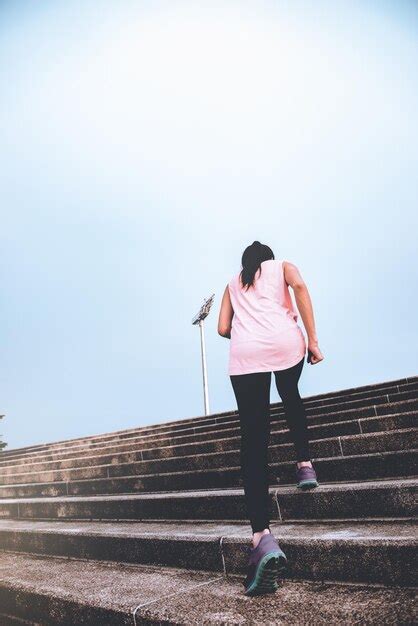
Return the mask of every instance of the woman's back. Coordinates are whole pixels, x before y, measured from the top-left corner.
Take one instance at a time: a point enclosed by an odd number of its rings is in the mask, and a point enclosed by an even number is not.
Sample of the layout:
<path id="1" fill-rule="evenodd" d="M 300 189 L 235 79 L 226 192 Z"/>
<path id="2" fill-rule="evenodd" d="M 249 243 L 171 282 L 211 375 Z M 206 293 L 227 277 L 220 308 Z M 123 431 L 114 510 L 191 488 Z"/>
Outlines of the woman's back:
<path id="1" fill-rule="evenodd" d="M 293 366 L 304 357 L 306 350 L 305 338 L 297 322 L 298 317 L 291 298 L 288 286 L 285 280 L 282 261 L 272 259 L 261 262 L 260 271 L 256 272 L 253 285 L 247 289 L 242 287 L 239 273 L 232 278 L 228 284 L 231 302 L 234 312 L 231 328 L 229 371 L 231 375 L 284 369 Z"/>

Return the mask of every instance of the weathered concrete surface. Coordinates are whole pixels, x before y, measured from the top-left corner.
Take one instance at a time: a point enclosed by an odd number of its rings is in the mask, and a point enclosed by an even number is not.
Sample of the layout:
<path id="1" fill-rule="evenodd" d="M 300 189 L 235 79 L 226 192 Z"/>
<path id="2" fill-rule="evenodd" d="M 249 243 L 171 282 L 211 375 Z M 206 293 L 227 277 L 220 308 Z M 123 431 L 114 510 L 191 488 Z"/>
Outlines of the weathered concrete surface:
<path id="1" fill-rule="evenodd" d="M 230 524 L 187 522 L 57 522 L 17 521 L 1 520 L 0 525 L 0 544 L 2 549 L 79 558 L 103 559 L 124 562 L 172 566 L 221 572 L 224 566 L 227 573 L 244 573 L 247 566 L 247 549 L 251 536 L 248 524 Z M 410 522 L 364 523 L 346 522 L 323 524 L 272 524 L 271 529 L 288 557 L 290 577 L 297 578 L 411 585 L 418 581 L 418 525 Z"/>
<path id="2" fill-rule="evenodd" d="M 29 471 L 30 466 L 20 473 L 9 473 L 10 470 L 3 470 L 3 474 L 0 478 L 2 485 L 66 480 L 70 481 L 84 479 L 153 474 L 157 472 L 166 473 L 180 471 L 188 471 L 196 469 L 236 467 L 239 463 L 239 451 L 237 445 L 236 449 L 228 450 L 219 450 L 204 453 L 198 450 L 191 455 L 154 458 L 142 460 L 143 452 L 138 453 L 140 458 L 129 462 L 117 458 L 114 464 L 111 458 L 107 457 L 107 463 L 103 464 L 52 470 L 39 468 L 39 472 Z M 357 435 L 346 437 L 335 437 L 327 439 L 315 440 L 311 443 L 312 455 L 314 459 L 345 456 L 400 450 L 414 449 L 418 447 L 418 438 L 416 429 L 405 429 L 405 430 L 382 433 L 373 433 Z M 293 444 L 279 444 L 269 446 L 269 459 L 271 463 L 293 460 L 294 456 Z M 138 456 L 137 452 L 134 457 Z"/>
<path id="3" fill-rule="evenodd" d="M 293 582 L 285 581 L 275 594 L 254 598 L 245 597 L 241 578 L 225 578 L 220 575 L 212 576 L 198 572 L 191 573 L 176 569 L 144 567 L 61 559 L 44 559 L 39 557 L 2 553 L 0 557 L 0 605 L 3 611 L 47 625 L 129 625 L 151 623 L 188 625 L 235 624 L 291 625 L 320 624 L 413 624 L 416 616 L 413 590 L 394 588 L 365 588 L 361 586 Z"/>
<path id="4" fill-rule="evenodd" d="M 223 488 L 236 487 L 242 484 L 239 466 L 200 469 L 192 468 L 184 471 L 105 478 L 87 478 L 79 480 L 4 485 L 0 485 L 0 498 L 70 495 L 88 495 L 116 493 L 145 492 Z M 350 482 L 354 481 L 413 476 L 418 475 L 418 462 L 416 450 L 404 450 L 351 456 L 314 459 L 320 482 Z M 271 463 L 271 483 L 294 484 L 295 478 L 295 463 L 289 461 L 282 463 Z"/>
<path id="5" fill-rule="evenodd" d="M 377 396 L 357 392 L 353 393 L 351 398 L 346 394 L 323 394 L 329 399 L 322 401 L 321 396 L 312 396 L 313 400 L 305 399 L 305 406 L 310 424 L 331 422 L 330 416 L 334 415 L 335 421 L 342 421 L 345 415 L 347 420 L 371 417 L 378 415 L 399 414 L 418 409 L 418 403 L 416 397 L 417 380 L 402 387 L 398 385 L 398 393 L 384 394 L 384 387 L 375 392 Z M 3 459 L 16 459 L 28 455 L 73 449 L 78 452 L 84 446 L 105 445 L 111 442 L 122 442 L 134 437 L 152 435 L 169 435 L 189 429 L 194 432 L 203 434 L 215 428 L 229 427 L 237 422 L 237 410 L 223 413 L 160 424 L 106 434 L 93 436 L 5 451 L 1 454 Z M 271 404 L 271 414 L 272 422 L 283 421 L 283 411 L 280 403 Z M 404 393 L 401 389 L 408 389 Z"/>
<path id="6" fill-rule="evenodd" d="M 242 584 L 232 577 L 245 575 L 251 534 L 245 510 L 239 461 L 239 425 L 236 411 L 32 447 L 0 454 L 0 601 L 0 625 L 15 626 L 24 619 L 39 624 L 134 624 L 151 623 L 203 624 L 222 623 L 302 624 L 313 623 L 412 623 L 412 600 L 409 589 L 374 589 L 374 583 L 410 585 L 417 580 L 417 533 L 411 519 L 416 513 L 418 377 L 304 398 L 312 442 L 312 451 L 321 486 L 311 493 L 300 493 L 295 487 L 295 463 L 280 403 L 272 405 L 270 500 L 272 528 L 288 558 L 287 581 L 275 596 L 252 599 L 244 597 Z M 343 587 L 317 584 L 322 580 L 367 582 L 368 587 Z M 315 584 L 293 582 L 300 578 L 311 579 Z M 48 521 L 36 521 L 35 517 L 52 518 Z"/>
<path id="7" fill-rule="evenodd" d="M 240 436 L 230 436 L 226 438 L 201 441 L 185 445 L 173 445 L 147 449 L 141 449 L 120 453 L 91 456 L 55 461 L 47 461 L 0 467 L 0 483 L 7 484 L 26 482 L 44 482 L 50 478 L 54 480 L 64 479 L 68 480 L 101 476 L 127 475 L 131 473 L 153 473 L 157 467 L 164 471 L 171 471 L 184 463 L 187 470 L 196 458 L 202 459 L 203 455 L 207 456 L 211 467 L 220 466 L 234 466 L 237 462 L 236 454 L 240 446 Z M 418 436 L 415 428 L 347 435 L 345 425 L 361 427 L 359 421 L 331 424 L 321 427 L 321 432 L 326 438 L 316 438 L 311 436 L 311 445 L 312 453 L 315 458 L 342 456 L 418 448 Z M 280 442 L 289 438 L 288 431 L 272 432 L 270 440 L 269 455 L 271 462 L 290 460 L 294 458 L 293 444 Z M 103 470 L 98 474 L 93 474 L 94 470 L 99 467 Z M 131 470 L 134 465 L 138 470 Z"/>
<path id="8" fill-rule="evenodd" d="M 216 624 L 243 625 L 257 624 L 267 626 L 343 625 L 358 624 L 364 625 L 413 624 L 417 616 L 414 604 L 414 592 L 410 590 L 382 589 L 372 589 L 359 586 L 285 581 L 273 595 L 249 598 L 243 595 L 241 581 L 231 579 L 215 582 L 205 587 L 196 587 L 186 594 L 178 594 L 168 599 L 163 603 L 156 602 L 138 609 L 137 615 L 146 622 L 150 620 L 161 623 L 177 623 L 195 625 L 212 625 Z"/>
<path id="9" fill-rule="evenodd" d="M 180 492 L 98 496 L 13 499 L 0 499 L 0 519 L 103 519 L 124 520 L 159 519 L 172 520 L 179 519 L 247 521 L 243 489 L 204 490 Z M 270 487 L 270 515 L 272 521 L 355 519 L 370 518 L 412 518 L 418 514 L 418 479 L 399 479 L 355 483 L 325 484 L 310 492 L 302 492 L 293 486 Z"/>
<path id="10" fill-rule="evenodd" d="M 239 425 L 218 430 L 212 430 L 203 435 L 191 429 L 184 434 L 177 434 L 171 437 L 161 436 L 134 437 L 124 442 L 112 442 L 79 449 L 70 448 L 66 451 L 38 453 L 38 456 L 28 456 L 7 461 L 0 456 L 0 476 L 15 473 L 63 469 L 132 461 L 140 459 L 162 458 L 208 452 L 238 449 L 240 442 Z M 364 433 L 396 431 L 413 427 L 417 424 L 418 411 L 399 414 L 322 424 L 308 426 L 310 439 L 314 441 L 337 436 L 358 435 Z M 272 423 L 270 444 L 289 443 L 291 438 L 283 423 Z"/>
<path id="11" fill-rule="evenodd" d="M 174 593 L 185 592 L 197 585 L 218 578 L 197 572 L 191 573 L 181 570 L 166 570 L 151 567 L 143 568 L 120 564 L 111 564 L 65 559 L 45 559 L 38 557 L 4 553 L 0 553 L 0 606 L 2 612 L 47 624 L 89 624 L 93 625 L 134 624 L 134 611 L 138 606 L 169 596 Z"/>

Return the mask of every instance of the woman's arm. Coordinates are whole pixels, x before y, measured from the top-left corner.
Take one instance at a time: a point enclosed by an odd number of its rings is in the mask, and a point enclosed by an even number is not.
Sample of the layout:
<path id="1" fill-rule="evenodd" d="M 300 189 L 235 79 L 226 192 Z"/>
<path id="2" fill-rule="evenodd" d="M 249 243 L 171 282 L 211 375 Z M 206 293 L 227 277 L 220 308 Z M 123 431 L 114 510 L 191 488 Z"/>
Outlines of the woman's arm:
<path id="1" fill-rule="evenodd" d="M 292 263 L 285 261 L 283 264 L 284 276 L 287 283 L 293 289 L 297 306 L 303 321 L 304 326 L 308 337 L 308 348 L 313 354 L 311 363 L 315 364 L 324 358 L 319 348 L 311 299 L 306 285 L 297 267 Z"/>
<path id="2" fill-rule="evenodd" d="M 218 323 L 218 333 L 222 336 L 226 338 L 230 338 L 232 319 L 234 314 L 230 298 L 228 284 L 225 290 L 223 296 L 220 309 Z"/>

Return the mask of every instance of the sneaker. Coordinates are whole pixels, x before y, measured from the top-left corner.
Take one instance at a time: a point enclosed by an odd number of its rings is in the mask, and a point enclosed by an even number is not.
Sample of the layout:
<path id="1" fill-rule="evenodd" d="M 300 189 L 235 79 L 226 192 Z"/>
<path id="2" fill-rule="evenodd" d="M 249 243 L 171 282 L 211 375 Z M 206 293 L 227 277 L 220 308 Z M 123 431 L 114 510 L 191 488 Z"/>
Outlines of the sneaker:
<path id="1" fill-rule="evenodd" d="M 284 570 L 286 566 L 286 557 L 273 535 L 270 533 L 262 536 L 256 547 L 249 549 L 250 553 L 247 576 L 244 583 L 246 595 L 258 595 L 273 592 L 277 590 L 278 586 L 277 580 Z"/>
<path id="2" fill-rule="evenodd" d="M 296 472 L 296 476 L 297 486 L 299 489 L 306 490 L 312 489 L 317 487 L 318 485 L 316 473 L 313 467 L 300 467 L 302 468 L 297 468 Z"/>

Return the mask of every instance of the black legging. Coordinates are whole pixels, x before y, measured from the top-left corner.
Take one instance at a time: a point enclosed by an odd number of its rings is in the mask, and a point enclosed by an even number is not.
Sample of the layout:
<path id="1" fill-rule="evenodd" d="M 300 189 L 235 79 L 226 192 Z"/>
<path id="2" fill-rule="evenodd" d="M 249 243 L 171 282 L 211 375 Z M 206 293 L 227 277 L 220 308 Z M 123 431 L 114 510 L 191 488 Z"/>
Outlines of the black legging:
<path id="1" fill-rule="evenodd" d="M 270 520 L 269 480 L 268 448 L 270 436 L 270 396 L 271 372 L 259 372 L 240 375 L 230 375 L 239 413 L 241 437 L 241 469 L 247 509 L 253 533 L 269 527 Z M 310 461 L 309 442 L 305 409 L 298 388 L 298 381 L 302 370 L 305 356 L 301 361 L 292 367 L 274 372 L 277 390 L 283 402 L 285 417 L 296 452 L 297 461 Z"/>

